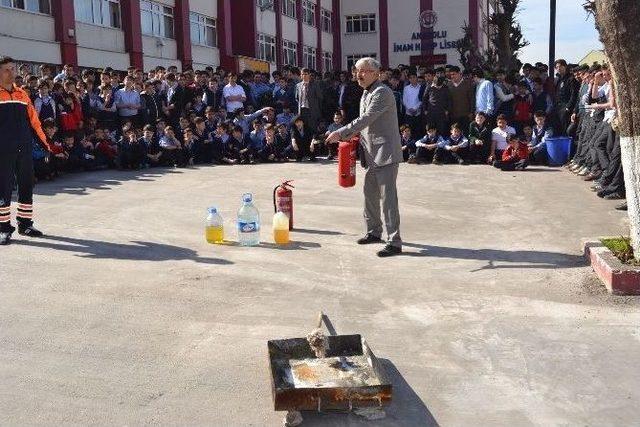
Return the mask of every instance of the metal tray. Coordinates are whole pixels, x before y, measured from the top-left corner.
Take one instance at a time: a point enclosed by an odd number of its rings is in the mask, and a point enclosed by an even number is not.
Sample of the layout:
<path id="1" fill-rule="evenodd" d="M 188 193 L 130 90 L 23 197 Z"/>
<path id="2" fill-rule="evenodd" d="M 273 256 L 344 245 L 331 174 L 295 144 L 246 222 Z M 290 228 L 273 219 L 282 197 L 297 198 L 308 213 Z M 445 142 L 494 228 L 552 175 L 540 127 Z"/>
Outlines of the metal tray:
<path id="1" fill-rule="evenodd" d="M 329 346 L 325 358 L 317 358 L 305 337 L 268 341 L 268 347 L 274 405 L 276 411 L 333 410 L 348 410 L 367 407 L 381 407 L 390 403 L 392 396 L 392 386 L 383 367 L 374 355 L 364 339 L 359 335 L 328 335 Z"/>

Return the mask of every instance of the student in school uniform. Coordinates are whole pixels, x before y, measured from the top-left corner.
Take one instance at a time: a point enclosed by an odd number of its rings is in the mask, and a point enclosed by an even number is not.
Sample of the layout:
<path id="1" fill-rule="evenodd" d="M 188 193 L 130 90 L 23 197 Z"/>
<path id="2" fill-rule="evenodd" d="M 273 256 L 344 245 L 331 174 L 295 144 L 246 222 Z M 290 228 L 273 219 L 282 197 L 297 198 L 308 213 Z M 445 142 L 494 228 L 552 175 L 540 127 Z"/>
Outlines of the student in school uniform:
<path id="1" fill-rule="evenodd" d="M 497 127 L 493 129 L 491 136 L 491 145 L 490 154 L 488 158 L 488 163 L 492 164 L 496 161 L 500 160 L 504 151 L 509 147 L 507 140 L 509 135 L 515 135 L 516 133 L 514 127 L 508 126 L 507 117 L 501 113 L 497 118 Z"/>
<path id="2" fill-rule="evenodd" d="M 488 124 L 487 115 L 483 112 L 479 111 L 475 116 L 475 120 L 469 124 L 469 148 L 468 159 L 470 163 L 479 164 L 487 162 L 491 146 L 491 130 Z"/>
<path id="3" fill-rule="evenodd" d="M 441 137 L 438 133 L 438 125 L 431 123 L 426 126 L 426 136 L 415 142 L 416 150 L 415 156 L 409 158 L 408 163 L 415 164 L 432 163 L 434 158 L 435 153 L 438 146 L 442 141 Z"/>
<path id="4" fill-rule="evenodd" d="M 401 125 L 400 128 L 401 142 L 403 155 L 403 159 L 406 163 L 410 159 L 415 159 L 416 147 L 416 141 L 412 137 L 411 129 L 409 125 Z"/>
<path id="5" fill-rule="evenodd" d="M 546 141 L 553 136 L 553 130 L 547 122 L 546 114 L 542 111 L 538 111 L 534 113 L 535 125 L 532 129 L 531 139 L 528 143 L 529 156 L 530 162 L 543 165 L 548 163 L 548 159 L 546 145 Z"/>
<path id="6" fill-rule="evenodd" d="M 507 136 L 508 147 L 501 153 L 501 160 L 495 162 L 493 166 L 504 171 L 519 171 L 523 170 L 527 167 L 529 152 L 527 146 L 523 144 L 518 136 L 511 134 Z"/>
<path id="7" fill-rule="evenodd" d="M 447 139 L 442 139 L 435 151 L 433 162 L 434 164 L 451 163 L 465 164 L 465 157 L 467 153 L 468 144 L 469 144 L 468 140 L 464 135 L 460 126 L 456 123 L 451 126 L 450 137 Z"/>

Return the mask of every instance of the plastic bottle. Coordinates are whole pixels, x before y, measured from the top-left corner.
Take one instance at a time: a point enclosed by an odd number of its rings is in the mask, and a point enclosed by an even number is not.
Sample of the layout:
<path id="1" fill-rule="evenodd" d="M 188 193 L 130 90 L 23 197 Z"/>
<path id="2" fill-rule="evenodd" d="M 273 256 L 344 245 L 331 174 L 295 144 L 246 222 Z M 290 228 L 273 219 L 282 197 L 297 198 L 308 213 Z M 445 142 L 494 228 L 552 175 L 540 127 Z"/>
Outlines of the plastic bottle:
<path id="1" fill-rule="evenodd" d="M 208 210 L 208 215 L 206 219 L 205 228 L 205 236 L 208 243 L 215 244 L 219 244 L 224 242 L 224 236 L 223 219 L 215 207 L 209 207 Z"/>
<path id="2" fill-rule="evenodd" d="M 273 234 L 274 240 L 276 244 L 288 244 L 290 240 L 289 231 L 289 218 L 284 212 L 278 211 L 273 218 Z"/>
<path id="3" fill-rule="evenodd" d="M 260 221 L 259 212 L 252 202 L 252 193 L 247 193 L 242 196 L 243 204 L 238 211 L 237 219 L 238 241 L 241 246 L 257 246 L 260 242 Z"/>

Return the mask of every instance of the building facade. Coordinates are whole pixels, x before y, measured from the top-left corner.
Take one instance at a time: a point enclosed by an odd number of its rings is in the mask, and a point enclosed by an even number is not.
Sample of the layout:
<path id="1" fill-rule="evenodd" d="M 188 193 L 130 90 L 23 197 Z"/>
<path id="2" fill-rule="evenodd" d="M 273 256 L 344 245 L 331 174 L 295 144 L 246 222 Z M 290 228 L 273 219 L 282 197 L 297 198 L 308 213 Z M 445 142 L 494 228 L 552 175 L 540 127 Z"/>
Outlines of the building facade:
<path id="1" fill-rule="evenodd" d="M 0 54 L 8 55 L 25 62 L 59 64 L 69 63 L 83 67 L 124 69 L 133 66 L 146 70 L 158 65 L 197 69 L 221 65 L 227 69 L 258 68 L 272 70 L 287 64 L 324 71 L 346 69 L 362 56 L 375 56 L 385 67 L 416 63 L 434 65 L 458 62 L 454 41 L 463 35 L 462 26 L 468 24 L 480 49 L 488 47 L 488 17 L 493 11 L 495 0 L 150 0 L 0 0 Z"/>

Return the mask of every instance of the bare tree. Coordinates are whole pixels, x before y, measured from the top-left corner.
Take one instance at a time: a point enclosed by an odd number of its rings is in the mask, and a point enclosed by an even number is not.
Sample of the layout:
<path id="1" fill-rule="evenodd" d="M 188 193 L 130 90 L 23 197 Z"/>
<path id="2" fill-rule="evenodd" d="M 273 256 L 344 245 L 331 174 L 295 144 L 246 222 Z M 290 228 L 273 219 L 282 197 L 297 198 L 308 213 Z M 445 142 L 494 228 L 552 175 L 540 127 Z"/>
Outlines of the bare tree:
<path id="1" fill-rule="evenodd" d="M 630 236 L 636 259 L 640 259 L 640 32 L 637 27 L 640 20 L 640 2 L 636 0 L 593 0 L 585 2 L 585 8 L 594 14 L 597 28 L 608 58 L 614 81 L 618 113 L 620 141 L 630 224 Z"/>

